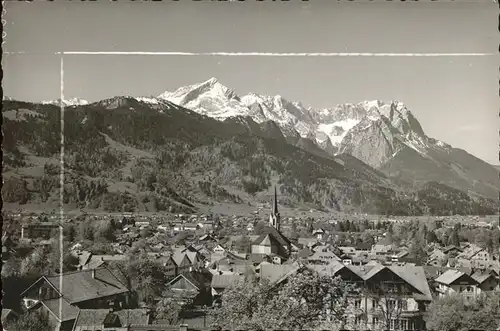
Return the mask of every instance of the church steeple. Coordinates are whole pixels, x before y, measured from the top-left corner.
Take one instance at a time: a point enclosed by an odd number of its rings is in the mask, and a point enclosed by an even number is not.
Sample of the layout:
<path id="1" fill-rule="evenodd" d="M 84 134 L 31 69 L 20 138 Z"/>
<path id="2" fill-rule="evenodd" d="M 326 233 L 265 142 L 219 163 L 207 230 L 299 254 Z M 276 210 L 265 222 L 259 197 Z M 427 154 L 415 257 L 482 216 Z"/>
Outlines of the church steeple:
<path id="1" fill-rule="evenodd" d="M 279 214 L 278 208 L 277 195 L 277 190 L 275 185 L 274 188 L 274 199 L 273 210 L 273 214 Z"/>
<path id="2" fill-rule="evenodd" d="M 272 212 L 270 216 L 269 222 L 271 227 L 272 226 L 275 227 L 279 232 L 280 228 L 280 216 L 279 212 L 278 207 L 277 190 L 275 185 L 274 190 L 274 196 Z"/>

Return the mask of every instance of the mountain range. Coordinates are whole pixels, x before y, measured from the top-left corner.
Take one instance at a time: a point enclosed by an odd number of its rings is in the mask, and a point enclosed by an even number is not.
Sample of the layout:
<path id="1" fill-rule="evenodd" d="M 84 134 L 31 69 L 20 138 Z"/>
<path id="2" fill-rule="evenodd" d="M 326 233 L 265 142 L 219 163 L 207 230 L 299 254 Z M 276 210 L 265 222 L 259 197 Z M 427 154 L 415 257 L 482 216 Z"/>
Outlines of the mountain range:
<path id="1" fill-rule="evenodd" d="M 79 208 L 123 209 L 124 204 L 133 209 L 148 210 L 176 209 L 193 210 L 200 206 L 224 201 L 236 204 L 267 202 L 272 185 L 278 184 L 283 204 L 291 206 L 302 204 L 328 210 L 356 211 L 391 214 L 440 214 L 495 213 L 500 186 L 498 169 L 462 150 L 428 136 L 412 112 L 400 101 L 366 101 L 355 104 L 344 104 L 324 109 L 307 108 L 300 102 L 286 100 L 281 96 L 268 96 L 251 93 L 241 96 L 215 79 L 211 79 L 152 97 L 116 97 L 91 103 L 80 99 L 65 100 L 65 140 L 68 195 L 67 203 Z M 59 130 L 59 101 L 36 103 L 5 100 L 3 109 L 4 129 L 5 176 L 13 181 L 11 187 L 23 186 L 24 190 L 14 189 L 8 197 L 12 203 L 45 203 L 55 196 L 56 184 L 47 164 L 54 164 L 60 147 Z M 41 197 L 38 191 L 42 188 L 46 191 Z"/>
<path id="2" fill-rule="evenodd" d="M 277 124 L 287 140 L 295 144 L 301 139 L 307 139 L 331 155 L 349 154 L 390 176 L 409 182 L 439 181 L 447 185 L 472 193 L 497 198 L 500 183 L 496 169 L 489 164 L 460 149 L 456 149 L 445 143 L 427 136 L 419 122 L 409 109 L 400 101 L 383 102 L 378 100 L 361 102 L 356 104 L 343 104 L 324 109 L 305 108 L 301 102 L 288 101 L 281 96 L 265 96 L 252 93 L 240 97 L 232 90 L 224 86 L 214 77 L 205 82 L 180 88 L 173 92 L 162 93 L 158 98 L 175 103 L 204 115 L 220 120 L 237 116 L 250 117 L 257 123 L 272 121 Z"/>

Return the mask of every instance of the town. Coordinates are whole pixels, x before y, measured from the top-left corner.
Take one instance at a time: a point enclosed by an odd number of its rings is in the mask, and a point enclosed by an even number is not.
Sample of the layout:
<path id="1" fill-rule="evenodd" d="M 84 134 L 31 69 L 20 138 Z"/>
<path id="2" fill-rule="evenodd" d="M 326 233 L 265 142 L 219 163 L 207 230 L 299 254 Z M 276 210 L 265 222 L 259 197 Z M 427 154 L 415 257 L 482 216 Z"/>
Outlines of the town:
<path id="1" fill-rule="evenodd" d="M 125 213 L 117 215 L 83 215 L 60 222 L 60 215 L 12 213 L 3 215 L 2 258 L 3 305 L 2 324 L 4 330 L 185 330 L 250 329 L 252 318 L 267 323 L 282 316 L 261 314 L 290 314 L 282 324 L 262 324 L 254 328 L 293 329 L 294 316 L 302 316 L 301 324 L 323 329 L 354 330 L 442 330 L 444 324 L 457 319 L 452 310 L 476 314 L 470 305 L 481 305 L 481 322 L 472 325 L 478 330 L 493 330 L 498 327 L 500 227 L 497 219 L 485 217 L 434 217 L 411 219 L 357 215 L 355 219 L 334 216 L 330 219 L 315 219 L 311 217 L 281 218 L 276 187 L 265 218 L 260 210 L 247 216 L 164 214 L 148 216 Z M 254 312 L 235 311 L 241 300 L 266 300 L 252 296 L 264 288 L 278 297 L 293 285 L 298 292 L 301 277 L 320 277 L 315 280 L 329 285 L 328 294 L 334 299 L 333 289 L 346 289 L 330 307 L 315 306 L 300 314 L 289 313 L 284 302 L 273 311 L 265 303 L 256 303 Z M 496 306 L 485 310 L 485 298 L 496 298 Z M 256 288 L 253 295 L 248 286 Z"/>

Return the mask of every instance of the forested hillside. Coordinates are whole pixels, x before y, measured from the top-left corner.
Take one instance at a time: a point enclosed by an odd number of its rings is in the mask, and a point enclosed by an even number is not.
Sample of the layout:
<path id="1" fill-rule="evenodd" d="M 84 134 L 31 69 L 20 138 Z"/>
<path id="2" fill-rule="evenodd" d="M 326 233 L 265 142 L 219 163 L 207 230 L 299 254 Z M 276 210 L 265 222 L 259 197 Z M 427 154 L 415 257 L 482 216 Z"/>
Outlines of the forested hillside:
<path id="1" fill-rule="evenodd" d="M 430 213 L 443 215 L 475 213 L 489 214 L 495 212 L 495 201 L 484 199 L 474 199 L 462 192 L 443 185 L 429 184 L 415 190 L 394 183 L 381 173 L 351 156 L 345 155 L 331 157 L 314 154 L 289 144 L 275 134 L 274 126 L 268 123 L 259 131 L 237 121 L 220 122 L 200 115 L 168 102 L 152 105 L 132 98 L 119 97 L 88 105 L 65 108 L 64 117 L 64 143 L 65 151 L 64 202 L 68 208 L 82 208 L 111 211 L 195 211 L 199 205 L 222 201 L 238 204 L 259 202 L 272 185 L 278 185 L 282 204 L 305 204 L 319 209 L 401 215 Z M 3 105 L 4 133 L 4 201 L 18 204 L 33 203 L 57 203 L 59 198 L 60 108 L 56 106 L 7 101 Z"/>

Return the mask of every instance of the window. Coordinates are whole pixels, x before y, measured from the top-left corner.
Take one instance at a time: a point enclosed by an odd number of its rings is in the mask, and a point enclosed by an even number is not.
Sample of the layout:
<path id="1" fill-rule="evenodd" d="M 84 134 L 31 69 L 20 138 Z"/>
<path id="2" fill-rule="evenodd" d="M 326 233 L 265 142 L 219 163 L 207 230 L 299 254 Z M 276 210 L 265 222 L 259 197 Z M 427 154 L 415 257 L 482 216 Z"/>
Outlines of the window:
<path id="1" fill-rule="evenodd" d="M 354 307 L 357 309 L 361 308 L 361 299 L 356 299 L 354 302 Z"/>
<path id="2" fill-rule="evenodd" d="M 408 330 L 408 321 L 406 320 L 401 320 L 400 322 L 400 326 L 401 330 Z"/>
<path id="3" fill-rule="evenodd" d="M 408 310 L 408 305 L 406 300 L 404 299 L 398 301 L 398 308 L 404 311 Z"/>
<path id="4" fill-rule="evenodd" d="M 374 326 L 379 324 L 379 318 L 377 317 L 372 317 L 372 325 L 374 325 Z"/>
<path id="5" fill-rule="evenodd" d="M 372 305 L 373 309 L 376 309 L 378 306 L 377 300 L 373 299 L 372 300 Z"/>
<path id="6" fill-rule="evenodd" d="M 361 324 L 361 317 L 357 316 L 356 318 L 355 316 L 354 324 L 357 325 Z"/>

